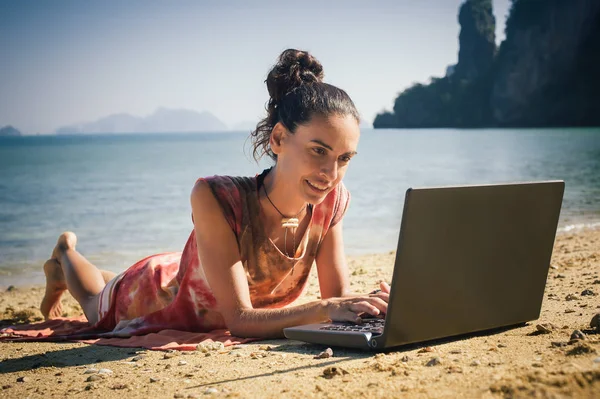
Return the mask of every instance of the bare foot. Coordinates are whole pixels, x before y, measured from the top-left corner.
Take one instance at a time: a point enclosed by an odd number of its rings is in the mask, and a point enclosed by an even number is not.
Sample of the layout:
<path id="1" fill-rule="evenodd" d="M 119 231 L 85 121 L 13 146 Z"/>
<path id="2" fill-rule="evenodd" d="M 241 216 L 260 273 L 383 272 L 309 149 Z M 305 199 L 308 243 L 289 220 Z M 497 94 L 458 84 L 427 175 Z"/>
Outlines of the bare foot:
<path id="1" fill-rule="evenodd" d="M 46 320 L 53 319 L 62 316 L 62 306 L 60 299 L 63 293 L 67 288 L 65 278 L 61 267 L 57 260 L 53 259 L 49 259 L 43 266 L 46 277 L 46 287 L 45 294 L 40 306 L 41 312 Z"/>
<path id="2" fill-rule="evenodd" d="M 55 247 L 52 253 L 51 258 L 59 262 L 60 264 L 63 253 L 68 249 L 75 249 L 77 241 L 77 236 L 72 232 L 68 231 L 61 234 L 58 239 Z"/>

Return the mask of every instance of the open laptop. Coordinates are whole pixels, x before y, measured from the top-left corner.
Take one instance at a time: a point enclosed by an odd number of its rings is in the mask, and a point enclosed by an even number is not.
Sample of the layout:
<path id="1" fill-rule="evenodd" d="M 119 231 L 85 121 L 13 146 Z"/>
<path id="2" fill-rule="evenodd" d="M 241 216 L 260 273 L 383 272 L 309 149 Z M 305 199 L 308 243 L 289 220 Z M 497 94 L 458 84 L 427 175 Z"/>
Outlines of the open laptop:
<path id="1" fill-rule="evenodd" d="M 388 312 L 384 320 L 370 320 L 361 326 L 348 323 L 329 323 L 305 325 L 283 329 L 286 338 L 327 345 L 382 350 L 397 346 L 520 324 L 539 318 L 564 191 L 563 180 L 520 183 L 408 189 L 406 193 L 392 281 Z"/>

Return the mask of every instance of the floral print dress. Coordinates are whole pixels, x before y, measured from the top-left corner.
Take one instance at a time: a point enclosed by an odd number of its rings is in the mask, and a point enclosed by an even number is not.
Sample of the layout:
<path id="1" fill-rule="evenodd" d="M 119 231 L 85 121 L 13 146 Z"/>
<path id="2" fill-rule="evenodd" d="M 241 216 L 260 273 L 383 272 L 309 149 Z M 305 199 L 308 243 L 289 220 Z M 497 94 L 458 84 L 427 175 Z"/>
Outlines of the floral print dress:
<path id="1" fill-rule="evenodd" d="M 121 336 L 138 335 L 167 329 L 200 332 L 226 328 L 223 318 L 218 310 L 218 304 L 207 281 L 198 254 L 195 234 L 193 230 L 182 252 L 164 253 L 150 256 L 139 261 L 109 282 L 100 294 L 99 309 L 99 322 L 93 327 L 113 332 Z M 279 250 L 265 233 L 260 217 L 259 190 L 269 169 L 254 177 L 214 176 L 200 179 L 208 184 L 221 207 L 225 218 L 235 235 L 248 282 L 251 301 L 254 308 L 278 308 L 290 304 L 302 294 L 320 245 L 330 228 L 341 220 L 349 203 L 350 195 L 342 183 L 329 193 L 323 202 L 313 207 L 310 213 L 310 221 L 293 257 L 288 257 Z"/>

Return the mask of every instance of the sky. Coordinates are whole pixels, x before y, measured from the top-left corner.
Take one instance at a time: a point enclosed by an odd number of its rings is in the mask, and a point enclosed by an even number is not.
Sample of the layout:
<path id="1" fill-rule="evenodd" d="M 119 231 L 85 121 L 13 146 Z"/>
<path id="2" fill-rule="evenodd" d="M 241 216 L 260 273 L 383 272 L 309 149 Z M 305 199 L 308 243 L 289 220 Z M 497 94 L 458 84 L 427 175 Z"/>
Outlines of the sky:
<path id="1" fill-rule="evenodd" d="M 210 112 L 231 128 L 253 126 L 263 117 L 268 94 L 263 80 L 283 49 L 295 48 L 309 51 L 323 64 L 326 82 L 347 90 L 366 123 L 370 124 L 378 112 L 391 109 L 397 94 L 415 82 L 427 83 L 432 76 L 444 76 L 447 65 L 457 63 L 459 26 L 456 15 L 463 0 L 374 0 L 232 1 L 156 1 L 0 0 L 0 127 L 9 124 L 27 134 L 52 133 L 59 127 L 94 120 L 115 113 L 125 113 L 146 117 L 159 107 L 191 109 Z M 498 44 L 504 37 L 504 27 L 511 0 L 493 0 Z"/>

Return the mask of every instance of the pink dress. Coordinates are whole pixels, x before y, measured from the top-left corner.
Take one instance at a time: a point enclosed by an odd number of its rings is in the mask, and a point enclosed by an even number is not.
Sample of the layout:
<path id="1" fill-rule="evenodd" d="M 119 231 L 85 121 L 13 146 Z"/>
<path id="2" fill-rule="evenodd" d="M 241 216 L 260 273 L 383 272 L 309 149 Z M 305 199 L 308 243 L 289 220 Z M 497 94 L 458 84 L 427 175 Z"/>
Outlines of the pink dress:
<path id="1" fill-rule="evenodd" d="M 139 261 L 109 282 L 101 293 L 99 307 L 100 320 L 94 327 L 113 332 L 121 336 L 138 335 L 166 329 L 200 332 L 226 328 L 213 293 L 207 282 L 198 255 L 195 235 L 192 231 L 183 251 L 153 255 Z M 286 306 L 297 299 L 303 291 L 320 245 L 330 228 L 341 220 L 349 203 L 350 195 L 342 183 L 329 193 L 323 202 L 313 207 L 309 224 L 293 258 L 284 255 L 265 234 L 260 217 L 259 191 L 268 170 L 254 177 L 215 176 L 202 179 L 209 185 L 236 237 L 243 265 L 246 272 L 253 308 L 274 308 Z"/>

